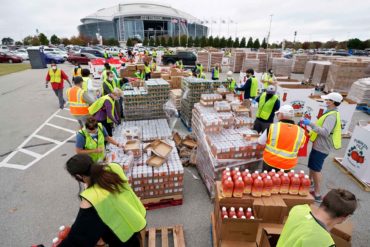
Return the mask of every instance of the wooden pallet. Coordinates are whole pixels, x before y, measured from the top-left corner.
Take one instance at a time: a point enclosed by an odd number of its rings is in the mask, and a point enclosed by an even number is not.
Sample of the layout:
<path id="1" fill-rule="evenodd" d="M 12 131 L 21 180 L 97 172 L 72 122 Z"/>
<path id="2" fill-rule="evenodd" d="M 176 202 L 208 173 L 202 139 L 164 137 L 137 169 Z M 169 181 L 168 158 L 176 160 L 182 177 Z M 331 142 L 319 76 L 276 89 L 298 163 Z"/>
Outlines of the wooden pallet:
<path id="1" fill-rule="evenodd" d="M 142 233 L 143 244 L 142 247 L 167 247 L 171 246 L 178 247 L 185 247 L 185 241 L 183 227 L 182 225 L 174 225 L 176 226 L 166 227 L 162 227 L 150 228 L 145 231 L 145 233 Z M 161 243 L 160 245 L 156 245 L 157 241 Z"/>
<path id="2" fill-rule="evenodd" d="M 337 157 L 336 156 L 333 160 L 335 165 L 345 174 L 349 176 L 354 182 L 358 184 L 360 188 L 367 192 L 370 192 L 370 185 L 367 184 L 358 179 L 357 177 L 353 175 L 351 171 L 350 171 L 345 167 L 342 164 L 342 162 L 343 158 Z"/>
<path id="3" fill-rule="evenodd" d="M 214 213 L 212 211 L 211 216 L 211 246 L 216 247 L 217 247 L 218 243 L 216 232 L 215 219 Z"/>
<path id="4" fill-rule="evenodd" d="M 174 194 L 176 195 L 172 195 L 160 197 L 151 198 L 141 199 L 141 201 L 147 210 L 149 210 L 167 207 L 174 206 L 182 205 L 183 201 L 183 196 L 178 194 Z"/>

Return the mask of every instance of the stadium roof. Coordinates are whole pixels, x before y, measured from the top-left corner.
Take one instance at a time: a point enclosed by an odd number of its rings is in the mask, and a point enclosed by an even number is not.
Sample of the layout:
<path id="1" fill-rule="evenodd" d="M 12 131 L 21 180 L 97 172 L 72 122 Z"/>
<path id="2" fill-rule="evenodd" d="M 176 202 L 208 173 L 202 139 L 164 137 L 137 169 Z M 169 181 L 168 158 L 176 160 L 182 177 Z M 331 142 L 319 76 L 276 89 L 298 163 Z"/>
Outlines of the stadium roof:
<path id="1" fill-rule="evenodd" d="M 200 22 L 200 20 L 191 15 L 184 12 L 171 7 L 171 6 L 163 4 L 150 3 L 142 2 L 133 2 L 131 3 L 127 3 L 116 5 L 115 6 L 101 9 L 96 12 L 81 19 L 81 22 L 84 23 L 88 20 L 94 20 L 94 19 L 98 20 L 113 21 L 114 18 L 120 16 L 141 16 L 146 15 L 179 18 L 185 19 L 189 22 Z"/>

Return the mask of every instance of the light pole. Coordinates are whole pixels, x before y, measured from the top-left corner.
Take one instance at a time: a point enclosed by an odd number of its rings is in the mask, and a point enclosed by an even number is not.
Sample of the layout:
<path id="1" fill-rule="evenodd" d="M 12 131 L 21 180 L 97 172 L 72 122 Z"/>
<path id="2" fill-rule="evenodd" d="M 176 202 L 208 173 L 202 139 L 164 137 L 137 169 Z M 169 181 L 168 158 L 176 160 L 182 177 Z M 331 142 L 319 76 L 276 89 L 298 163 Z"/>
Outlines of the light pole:
<path id="1" fill-rule="evenodd" d="M 269 43 L 271 29 L 272 21 L 273 14 L 270 15 L 270 20 L 269 29 L 266 42 L 267 44 L 266 48 L 267 47 L 268 49 Z"/>

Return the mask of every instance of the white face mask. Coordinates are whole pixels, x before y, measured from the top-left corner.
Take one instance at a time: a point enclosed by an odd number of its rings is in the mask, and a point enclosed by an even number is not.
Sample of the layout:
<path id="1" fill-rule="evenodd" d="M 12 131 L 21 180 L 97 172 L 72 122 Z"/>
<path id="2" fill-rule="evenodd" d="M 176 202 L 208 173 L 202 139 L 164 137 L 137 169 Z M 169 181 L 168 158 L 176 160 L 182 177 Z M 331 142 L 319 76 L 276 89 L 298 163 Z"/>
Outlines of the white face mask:
<path id="1" fill-rule="evenodd" d="M 52 66 L 52 69 L 55 70 L 58 68 L 56 66 Z"/>
<path id="2" fill-rule="evenodd" d="M 114 78 L 115 77 L 109 77 L 109 79 L 111 82 Z"/>

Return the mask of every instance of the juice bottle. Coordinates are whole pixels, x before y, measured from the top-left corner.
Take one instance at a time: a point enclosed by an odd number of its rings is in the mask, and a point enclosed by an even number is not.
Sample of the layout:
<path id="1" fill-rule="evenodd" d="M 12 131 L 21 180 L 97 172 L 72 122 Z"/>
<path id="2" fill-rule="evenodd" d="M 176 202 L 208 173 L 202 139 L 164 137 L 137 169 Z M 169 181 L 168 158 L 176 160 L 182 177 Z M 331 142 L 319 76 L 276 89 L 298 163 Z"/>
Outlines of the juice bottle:
<path id="1" fill-rule="evenodd" d="M 232 206 L 229 210 L 229 215 L 228 216 L 229 218 L 233 218 L 233 216 L 236 216 L 235 208 L 233 207 Z"/>
<path id="2" fill-rule="evenodd" d="M 237 219 L 237 216 L 235 215 L 231 218 L 236 219 Z"/>
<path id="3" fill-rule="evenodd" d="M 53 242 L 52 247 L 56 247 L 61 243 L 61 239 L 60 241 L 57 237 L 53 239 L 52 242 L 52 244 Z"/>
<path id="4" fill-rule="evenodd" d="M 292 178 L 290 182 L 289 194 L 296 195 L 298 194 L 300 186 L 300 181 L 299 176 L 300 175 L 296 174 Z"/>
<path id="5" fill-rule="evenodd" d="M 281 170 L 276 173 L 279 175 L 279 177 L 283 176 L 285 172 L 284 169 L 279 169 Z"/>
<path id="6" fill-rule="evenodd" d="M 299 195 L 303 196 L 307 196 L 309 193 L 311 182 L 308 175 L 305 175 L 304 178 L 301 179 L 301 184 L 299 190 Z"/>
<path id="7" fill-rule="evenodd" d="M 246 216 L 242 216 L 241 219 L 246 219 Z"/>
<path id="8" fill-rule="evenodd" d="M 223 176 L 225 173 L 231 173 L 230 170 L 230 168 L 228 167 L 226 167 L 223 172 Z"/>
<path id="9" fill-rule="evenodd" d="M 253 180 L 257 179 L 259 175 L 259 172 L 257 171 L 255 171 L 252 175 Z"/>
<path id="10" fill-rule="evenodd" d="M 241 178 L 241 174 L 242 173 L 238 172 L 234 174 L 236 175 L 233 176 L 233 180 L 235 184 L 236 179 L 237 181 L 240 176 Z"/>
<path id="11" fill-rule="evenodd" d="M 244 178 L 243 180 L 244 184 L 244 194 L 250 194 L 252 189 L 253 181 L 251 174 L 249 174 L 245 177 Z"/>
<path id="12" fill-rule="evenodd" d="M 273 183 L 270 176 L 267 176 L 267 177 L 263 179 L 263 187 L 262 196 L 267 196 L 267 197 L 271 196 L 272 186 L 273 188 Z"/>
<path id="13" fill-rule="evenodd" d="M 227 181 L 227 178 L 231 177 L 231 173 L 230 172 L 226 172 L 222 177 L 222 181 L 223 183 L 226 179 Z"/>
<path id="14" fill-rule="evenodd" d="M 260 174 L 261 178 L 263 179 L 267 177 L 268 175 L 268 173 L 265 169 L 264 172 Z"/>
<path id="15" fill-rule="evenodd" d="M 272 178 L 275 176 L 276 172 L 276 171 L 277 170 L 273 169 L 267 174 Z"/>
<path id="16" fill-rule="evenodd" d="M 228 213 L 226 207 L 222 207 L 221 214 L 221 215 L 223 219 L 225 215 L 228 216 Z"/>
<path id="17" fill-rule="evenodd" d="M 299 178 L 302 179 L 305 177 L 305 174 L 303 170 L 300 170 L 299 174 Z"/>
<path id="18" fill-rule="evenodd" d="M 59 228 L 59 232 L 58 237 L 60 240 L 64 240 L 68 235 L 71 229 L 69 226 L 62 226 Z"/>
<path id="19" fill-rule="evenodd" d="M 246 211 L 246 218 L 250 219 L 252 216 L 252 210 L 249 206 Z"/>
<path id="20" fill-rule="evenodd" d="M 234 184 L 233 197 L 241 197 L 243 196 L 244 188 L 244 183 L 241 177 L 238 177 Z"/>
<path id="21" fill-rule="evenodd" d="M 271 194 L 278 194 L 280 191 L 281 184 L 281 180 L 278 174 L 274 174 L 276 175 L 272 177 L 273 186 L 272 189 Z"/>
<path id="22" fill-rule="evenodd" d="M 231 171 L 232 178 L 233 176 L 234 178 L 234 176 L 238 171 L 239 173 L 239 168 L 237 167 L 235 168 Z"/>
<path id="23" fill-rule="evenodd" d="M 249 169 L 245 169 L 242 173 L 242 177 L 244 178 L 245 177 L 249 174 L 250 174 Z"/>
<path id="24" fill-rule="evenodd" d="M 256 218 L 253 216 L 250 217 L 251 221 L 252 220 Z"/>
<path id="25" fill-rule="evenodd" d="M 289 191 L 290 181 L 288 174 L 285 173 L 281 178 L 281 181 L 280 194 L 288 194 Z"/>
<path id="26" fill-rule="evenodd" d="M 227 180 L 226 179 L 222 185 L 223 196 L 226 197 L 232 197 L 234 186 L 234 184 L 230 176 Z"/>
<path id="27" fill-rule="evenodd" d="M 242 216 L 245 216 L 244 211 L 242 207 L 239 207 L 237 214 L 237 218 L 242 218 Z"/>
<path id="28" fill-rule="evenodd" d="M 228 215 L 225 215 L 221 218 L 226 219 L 228 218 Z"/>
<path id="29" fill-rule="evenodd" d="M 262 195 L 263 186 L 263 182 L 261 177 L 258 177 L 254 182 L 252 188 L 252 196 L 255 197 L 261 197 Z"/>
<path id="30" fill-rule="evenodd" d="M 295 174 L 295 171 L 294 170 L 290 170 L 290 172 L 288 172 L 288 175 L 291 180 L 292 176 L 293 178 Z"/>

